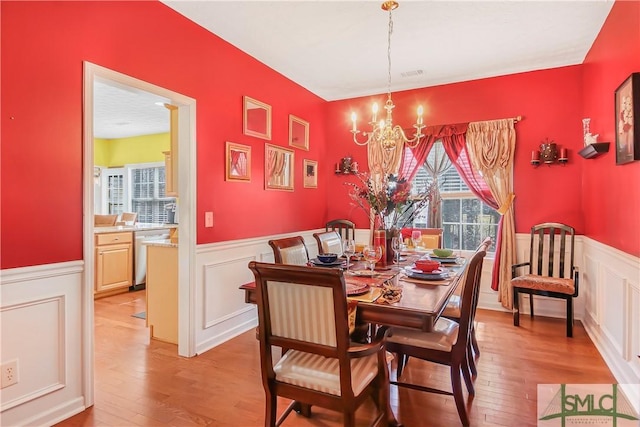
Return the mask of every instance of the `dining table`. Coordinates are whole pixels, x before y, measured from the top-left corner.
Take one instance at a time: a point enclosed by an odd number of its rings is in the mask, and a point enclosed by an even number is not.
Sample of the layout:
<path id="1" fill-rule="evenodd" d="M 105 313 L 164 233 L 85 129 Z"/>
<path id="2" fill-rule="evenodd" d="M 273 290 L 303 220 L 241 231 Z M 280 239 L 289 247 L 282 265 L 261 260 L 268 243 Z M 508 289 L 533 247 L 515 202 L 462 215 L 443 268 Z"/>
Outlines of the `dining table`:
<path id="1" fill-rule="evenodd" d="M 378 263 L 372 273 L 364 261 L 353 261 L 348 271 L 343 264 L 327 267 L 316 263 L 314 268 L 341 268 L 344 272 L 346 288 L 367 288 L 367 292 L 361 295 L 346 295 L 347 298 L 357 302 L 357 324 L 372 324 L 415 328 L 427 332 L 431 331 L 463 277 L 466 266 L 465 258 L 457 255 L 442 260 L 442 273 L 435 279 L 423 279 L 424 275 L 417 274 L 422 278 L 409 277 L 416 271 L 413 267 L 416 260 L 432 256 L 428 251 L 409 250 L 401 252 L 400 263 L 383 266 Z M 239 286 L 245 293 L 245 302 L 256 304 L 258 299 L 255 281 Z"/>

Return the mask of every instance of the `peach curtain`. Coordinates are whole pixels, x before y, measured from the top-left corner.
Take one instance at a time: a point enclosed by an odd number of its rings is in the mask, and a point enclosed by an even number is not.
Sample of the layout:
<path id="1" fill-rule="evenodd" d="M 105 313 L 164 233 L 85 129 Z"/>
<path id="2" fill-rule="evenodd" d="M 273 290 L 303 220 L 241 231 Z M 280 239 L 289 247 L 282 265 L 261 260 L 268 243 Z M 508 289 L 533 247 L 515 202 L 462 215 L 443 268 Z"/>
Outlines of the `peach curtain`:
<path id="1" fill-rule="evenodd" d="M 269 169 L 269 180 L 271 184 L 276 185 L 284 185 L 284 178 L 285 154 L 273 150 L 269 152 L 268 171 Z"/>
<path id="2" fill-rule="evenodd" d="M 513 166 L 516 138 L 514 119 L 502 119 L 498 120 L 470 123 L 466 135 L 467 150 L 473 168 L 481 173 L 499 207 L 498 211 L 502 216 L 498 237 L 494 273 L 498 278 L 498 299 L 505 308 L 512 309 L 513 300 L 510 283 L 511 275 L 511 266 L 515 261 L 516 257 L 515 238 L 515 222 L 512 202 L 515 196 L 513 191 Z"/>

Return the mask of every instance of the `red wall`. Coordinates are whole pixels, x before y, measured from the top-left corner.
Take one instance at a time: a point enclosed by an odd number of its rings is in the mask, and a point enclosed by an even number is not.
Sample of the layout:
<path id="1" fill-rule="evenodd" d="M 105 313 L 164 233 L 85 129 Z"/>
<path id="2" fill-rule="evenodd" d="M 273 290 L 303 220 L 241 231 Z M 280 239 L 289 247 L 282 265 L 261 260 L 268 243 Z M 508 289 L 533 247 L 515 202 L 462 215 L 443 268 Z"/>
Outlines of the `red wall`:
<path id="1" fill-rule="evenodd" d="M 347 217 L 366 227 L 366 217 L 349 206 L 345 182 L 354 179 L 332 173 L 338 160 L 349 153 L 364 168 L 367 150 L 352 143 L 349 116 L 354 108 L 363 122 L 373 97 L 382 105 L 383 95 L 327 103 L 158 2 L 1 2 L 1 172 L 1 269 L 82 259 L 82 61 L 90 61 L 197 99 L 197 242 L 202 244 L 320 227 L 327 218 Z M 513 75 L 395 93 L 395 121 L 407 125 L 413 122 L 417 103 L 424 104 L 426 124 L 440 124 L 524 116 L 516 126 L 515 207 L 517 232 L 526 232 L 533 223 L 555 220 L 573 224 L 581 234 L 640 257 L 640 235 L 638 222 L 640 162 L 616 167 L 613 152 L 592 160 L 584 160 L 576 154 L 582 146 L 582 117 L 592 117 L 591 131 L 601 134 L 600 141 L 614 141 L 613 91 L 632 71 L 640 71 L 640 2 L 617 2 L 583 65 Z M 242 95 L 247 95 L 273 106 L 273 144 L 287 146 L 288 114 L 294 114 L 310 122 L 310 152 L 295 150 L 295 192 L 265 191 L 263 182 L 264 140 L 242 136 Z M 251 184 L 224 182 L 224 141 L 252 145 L 252 180 Z M 547 137 L 570 151 L 568 165 L 533 168 L 529 165 L 530 153 Z M 302 159 L 320 160 L 318 190 L 302 188 Z M 203 228 L 205 211 L 214 211 L 215 228 Z"/>
<path id="2" fill-rule="evenodd" d="M 302 159 L 321 160 L 324 156 L 324 101 L 158 2 L 21 2 L 1 1 L 2 126 L 1 193 L 1 269 L 82 259 L 82 147 L 83 61 L 89 61 L 197 99 L 197 243 L 205 243 L 316 228 L 325 222 L 326 183 L 320 176 L 317 189 L 304 189 L 302 182 Z M 273 122 L 271 144 L 288 145 L 288 115 L 293 114 L 310 122 L 310 152 L 295 150 L 295 192 L 265 191 L 263 176 L 265 140 L 242 135 L 242 95 L 247 95 L 271 105 Z M 228 183 L 224 181 L 225 141 L 231 141 L 252 146 L 252 183 Z M 215 227 L 204 228 L 204 211 L 214 211 Z"/>
<path id="3" fill-rule="evenodd" d="M 580 66 L 573 66 L 512 75 L 394 93 L 392 97 L 395 104 L 394 121 L 407 127 L 415 121 L 416 106 L 420 103 L 425 107 L 425 124 L 432 125 L 496 119 L 521 116 L 523 120 L 516 124 L 517 138 L 514 172 L 516 232 L 528 232 L 531 225 L 546 221 L 558 221 L 573 225 L 579 233 L 585 232 L 581 207 L 581 177 L 584 161 L 576 154 L 582 145 L 582 75 Z M 366 164 L 366 150 L 362 147 L 354 147 L 350 131 L 350 111 L 355 108 L 361 124 L 371 116 L 368 109 L 374 96 L 333 102 L 329 104 L 327 133 L 328 153 L 335 153 L 334 166 L 338 158 L 350 153 L 362 164 Z M 529 164 L 531 153 L 546 137 L 569 150 L 569 163 L 564 166 L 557 165 L 534 168 Z M 345 208 L 348 198 L 344 189 L 343 200 L 329 203 L 328 216 L 353 218 L 361 228 L 368 225 L 366 216 L 351 208 Z M 333 188 L 339 188 L 348 178 L 333 175 Z M 376 97 L 380 106 L 384 96 Z"/>
<path id="4" fill-rule="evenodd" d="M 600 242 L 636 256 L 640 256 L 640 161 L 615 166 L 615 117 L 614 94 L 617 87 L 633 72 L 640 72 L 640 1 L 624 2 L 618 1 L 614 5 L 606 22 L 586 58 L 583 67 L 583 83 L 584 101 L 582 111 L 583 116 L 591 118 L 591 132 L 600 135 L 599 141 L 611 141 L 609 152 L 595 159 L 584 161 L 582 185 L 585 231 L 588 236 Z M 636 137 L 640 133 L 636 129 Z"/>

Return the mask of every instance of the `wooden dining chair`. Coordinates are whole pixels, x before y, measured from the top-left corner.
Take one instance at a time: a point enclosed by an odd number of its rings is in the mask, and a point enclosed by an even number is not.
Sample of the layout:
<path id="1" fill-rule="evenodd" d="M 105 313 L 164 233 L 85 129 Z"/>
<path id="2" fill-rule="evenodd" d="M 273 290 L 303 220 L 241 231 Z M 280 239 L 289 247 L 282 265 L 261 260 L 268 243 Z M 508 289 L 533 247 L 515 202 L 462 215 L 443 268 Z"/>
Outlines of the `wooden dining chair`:
<path id="1" fill-rule="evenodd" d="M 286 238 L 271 240 L 267 243 L 273 248 L 275 263 L 295 265 L 307 265 L 309 262 L 309 258 L 307 249 L 304 240 L 301 236 L 295 236 Z"/>
<path id="2" fill-rule="evenodd" d="M 350 239 L 355 241 L 355 223 L 349 220 L 343 219 L 333 219 L 335 220 L 328 221 L 325 226 L 325 231 L 337 231 L 341 238 L 341 239 L 346 240 Z"/>
<path id="3" fill-rule="evenodd" d="M 458 286 L 454 293 L 450 298 L 442 314 L 446 318 L 459 322 L 461 315 L 461 296 L 466 282 L 464 276 L 460 282 L 460 286 Z M 480 352 L 479 345 L 477 341 L 475 323 L 471 325 L 471 336 L 470 345 L 468 348 L 468 359 L 470 370 L 473 375 L 477 375 L 477 370 L 474 359 L 480 357 Z M 476 250 L 476 252 L 482 251 L 487 252 L 492 243 L 492 239 L 490 237 L 486 237 L 481 243 Z M 480 292 L 478 292 L 474 301 L 474 311 L 477 307 Z"/>
<path id="4" fill-rule="evenodd" d="M 101 215 L 97 214 L 95 215 L 94 216 L 94 226 L 96 227 L 111 226 L 115 226 L 118 215 L 115 214 L 111 215 Z"/>
<path id="5" fill-rule="evenodd" d="M 257 297 L 261 369 L 263 384 L 266 396 L 265 426 L 279 426 L 293 409 L 306 405 L 314 405 L 344 413 L 344 426 L 355 426 L 355 410 L 371 396 L 378 410 L 378 415 L 373 425 L 392 425 L 395 421 L 389 402 L 389 382 L 384 341 L 387 329 L 381 328 L 372 343 L 350 345 L 348 325 L 347 302 L 344 277 L 341 270 L 251 262 L 249 266 L 255 277 Z M 292 399 L 291 403 L 277 420 L 277 397 Z M 287 349 L 280 358 L 272 353 L 275 346 Z"/>
<path id="6" fill-rule="evenodd" d="M 340 236 L 337 231 L 324 231 L 326 232 L 314 233 L 313 236 L 317 242 L 318 249 L 318 253 L 322 254 L 329 253 L 336 253 L 339 257 L 343 255 L 343 247 L 342 240 Z"/>
<path id="7" fill-rule="evenodd" d="M 397 380 L 390 383 L 403 387 L 416 390 L 449 395 L 453 395 L 460 419 L 464 426 L 469 426 L 469 419 L 462 386 L 463 377 L 470 396 L 474 395 L 475 391 L 469 370 L 467 355 L 475 313 L 477 295 L 479 291 L 480 279 L 483 261 L 486 254 L 485 250 L 479 250 L 473 255 L 468 264 L 461 297 L 460 314 L 459 323 L 440 316 L 432 332 L 424 332 L 418 329 L 393 327 L 387 340 L 387 350 L 398 354 Z M 401 381 L 405 360 L 405 356 L 416 358 L 431 362 L 450 366 L 452 391 L 439 390 L 424 385 Z"/>
<path id="8" fill-rule="evenodd" d="M 573 337 L 573 298 L 578 297 L 579 283 L 579 273 L 577 268 L 574 264 L 574 239 L 575 231 L 573 227 L 560 223 L 543 223 L 532 226 L 531 231 L 529 253 L 529 261 L 513 265 L 512 270 L 513 308 L 514 326 L 519 326 L 520 303 L 519 295 L 523 293 L 529 294 L 530 314 L 533 319 L 534 316 L 533 295 L 564 299 L 566 303 L 566 337 Z M 518 269 L 526 267 L 526 273 L 518 276 Z"/>

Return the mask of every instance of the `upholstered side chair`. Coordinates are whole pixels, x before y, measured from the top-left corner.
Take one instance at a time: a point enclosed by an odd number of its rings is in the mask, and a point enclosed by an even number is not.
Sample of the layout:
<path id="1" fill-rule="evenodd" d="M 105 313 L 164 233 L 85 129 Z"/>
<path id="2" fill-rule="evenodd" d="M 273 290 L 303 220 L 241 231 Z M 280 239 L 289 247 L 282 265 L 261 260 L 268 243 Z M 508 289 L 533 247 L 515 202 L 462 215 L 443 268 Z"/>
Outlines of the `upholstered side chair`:
<path id="1" fill-rule="evenodd" d="M 328 231 L 337 231 L 340 236 L 342 240 L 355 240 L 355 223 L 349 220 L 343 219 L 334 219 L 326 223 L 325 230 Z"/>
<path id="2" fill-rule="evenodd" d="M 276 263 L 295 265 L 307 265 L 309 261 L 308 252 L 304 240 L 301 236 L 296 236 L 281 239 L 271 240 L 267 243 L 273 248 L 275 264 Z"/>
<path id="3" fill-rule="evenodd" d="M 339 256 L 343 256 L 343 249 L 342 240 L 340 236 L 337 231 L 326 231 L 324 232 L 316 233 L 312 234 L 317 242 L 318 248 L 318 253 L 322 254 L 329 253 L 334 253 Z"/>
<path id="4" fill-rule="evenodd" d="M 257 293 L 261 371 L 266 398 L 265 425 L 270 427 L 280 425 L 293 409 L 313 405 L 341 412 L 344 418 L 344 426 L 355 426 L 355 410 L 369 398 L 373 399 L 378 411 L 374 425 L 395 425 L 395 419 L 389 405 L 389 383 L 386 353 L 384 344 L 387 328 L 381 328 L 372 343 L 351 345 L 349 339 L 347 301 L 342 270 L 250 262 L 249 266 L 255 277 Z M 278 396 L 293 400 L 276 421 Z M 282 357 L 272 354 L 275 346 L 285 349 Z"/>
<path id="5" fill-rule="evenodd" d="M 415 390 L 453 395 L 458 413 L 463 426 L 469 426 L 469 418 L 462 388 L 463 377 L 470 396 L 475 395 L 475 390 L 469 370 L 467 357 L 472 327 L 474 321 L 477 295 L 479 291 L 480 279 L 483 261 L 486 254 L 485 250 L 478 250 L 468 263 L 466 268 L 461 299 L 459 323 L 440 316 L 432 332 L 426 332 L 416 329 L 395 327 L 391 329 L 391 335 L 387 340 L 387 350 L 398 354 L 397 380 L 390 383 Z M 425 385 L 402 381 L 403 367 L 405 356 L 450 366 L 452 391 L 434 389 Z"/>
<path id="6" fill-rule="evenodd" d="M 574 228 L 565 224 L 552 222 L 535 225 L 531 228 L 529 255 L 529 261 L 513 265 L 512 270 L 513 307 L 514 325 L 519 326 L 520 303 L 519 298 L 522 293 L 529 295 L 530 315 L 534 318 L 534 295 L 564 299 L 566 303 L 566 337 L 573 337 L 573 299 L 578 296 L 579 286 L 579 273 L 577 268 L 574 264 L 574 248 L 575 232 Z M 525 274 L 518 275 L 518 269 L 525 268 Z"/>

